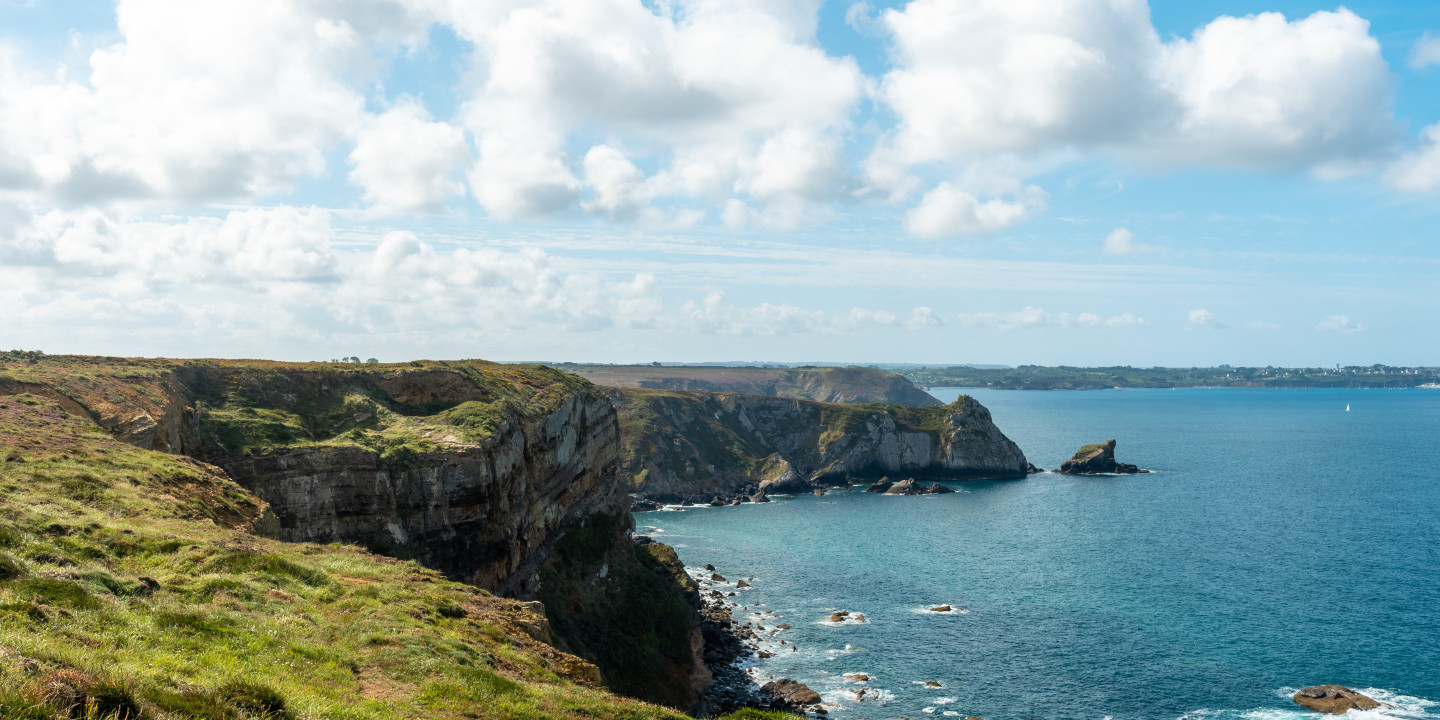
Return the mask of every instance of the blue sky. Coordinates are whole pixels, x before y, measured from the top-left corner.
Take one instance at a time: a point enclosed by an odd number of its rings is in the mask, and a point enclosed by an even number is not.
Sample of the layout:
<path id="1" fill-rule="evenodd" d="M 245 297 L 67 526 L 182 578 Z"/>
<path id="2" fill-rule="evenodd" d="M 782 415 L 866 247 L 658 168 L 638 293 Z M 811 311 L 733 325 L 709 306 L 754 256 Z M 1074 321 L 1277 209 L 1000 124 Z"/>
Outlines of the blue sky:
<path id="1" fill-rule="evenodd" d="M 369 0 L 344 5 L 278 0 L 227 6 L 145 0 L 116 3 L 0 0 L 0 302 L 12 309 L 0 326 L 0 346 L 83 353 L 324 359 L 346 355 L 630 362 L 728 360 L 1176 365 L 1438 364 L 1440 251 L 1440 40 L 1440 7 L 1421 3 L 1183 2 L 811 2 L 447 2 L 443 0 Z"/>

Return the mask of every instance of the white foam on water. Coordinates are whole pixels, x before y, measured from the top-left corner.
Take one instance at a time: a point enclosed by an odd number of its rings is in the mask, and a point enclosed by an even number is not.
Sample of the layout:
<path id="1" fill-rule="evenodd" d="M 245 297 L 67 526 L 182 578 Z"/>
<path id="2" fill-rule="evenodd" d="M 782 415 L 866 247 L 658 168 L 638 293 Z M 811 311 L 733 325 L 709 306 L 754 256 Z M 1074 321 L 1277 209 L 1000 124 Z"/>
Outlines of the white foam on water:
<path id="1" fill-rule="evenodd" d="M 934 702 L 938 705 L 949 704 L 956 702 L 958 698 L 945 697 L 935 698 Z"/>
<path id="2" fill-rule="evenodd" d="M 1376 688 L 1356 688 L 1357 692 L 1389 705 L 1368 711 L 1352 710 L 1341 716 L 1349 720 L 1440 720 L 1440 702 L 1408 695 L 1389 690 Z M 1319 716 L 1314 712 L 1293 703 L 1293 696 L 1300 688 L 1284 687 L 1275 691 L 1276 698 L 1291 704 L 1287 707 L 1257 708 L 1242 710 L 1223 710 L 1205 709 L 1190 711 L 1181 716 L 1178 720 L 1314 720 Z"/>
<path id="3" fill-rule="evenodd" d="M 957 711 L 950 711 L 946 710 L 948 711 L 943 711 L 942 715 L 949 716 L 953 716 L 957 717 L 961 715 L 961 713 Z"/>
<path id="4" fill-rule="evenodd" d="M 950 603 L 935 603 L 937 604 L 915 608 L 911 608 L 910 612 L 915 614 L 940 616 L 951 615 L 966 615 L 970 614 L 970 610 L 962 606 Z M 947 611 L 934 611 L 931 608 L 949 604 L 951 609 Z"/>
<path id="5" fill-rule="evenodd" d="M 926 707 L 922 709 L 922 712 L 929 714 L 934 714 L 937 708 L 931 707 Z"/>

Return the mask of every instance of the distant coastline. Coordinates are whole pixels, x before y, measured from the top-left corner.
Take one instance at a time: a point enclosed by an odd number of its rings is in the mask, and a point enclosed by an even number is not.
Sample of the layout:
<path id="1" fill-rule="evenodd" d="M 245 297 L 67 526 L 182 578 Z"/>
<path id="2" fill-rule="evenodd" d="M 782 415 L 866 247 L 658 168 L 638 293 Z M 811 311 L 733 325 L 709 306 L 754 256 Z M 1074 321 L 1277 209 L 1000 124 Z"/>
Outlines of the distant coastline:
<path id="1" fill-rule="evenodd" d="M 899 373 L 922 388 L 943 387 L 1028 390 L 1072 390 L 1201 388 L 1370 389 L 1440 388 L 1440 367 L 1395 367 L 1382 365 L 1323 368 L 1230 367 L 1196 368 L 1136 368 L 1127 366 L 1092 368 L 1062 366 L 1056 367 L 1026 365 L 1015 368 L 996 369 L 959 366 L 911 369 Z"/>

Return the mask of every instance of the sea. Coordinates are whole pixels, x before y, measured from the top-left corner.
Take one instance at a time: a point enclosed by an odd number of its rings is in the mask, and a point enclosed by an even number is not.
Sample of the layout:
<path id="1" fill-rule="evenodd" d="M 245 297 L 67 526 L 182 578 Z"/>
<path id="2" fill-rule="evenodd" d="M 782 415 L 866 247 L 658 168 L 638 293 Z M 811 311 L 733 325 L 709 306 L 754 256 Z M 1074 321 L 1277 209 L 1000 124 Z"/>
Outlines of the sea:
<path id="1" fill-rule="evenodd" d="M 1038 467 L 1056 468 L 1083 444 L 1116 438 L 1118 460 L 1153 470 L 1150 474 L 1081 477 L 1044 473 L 1021 480 L 947 483 L 956 494 L 884 497 L 852 490 L 721 508 L 697 507 L 636 514 L 637 531 L 672 545 L 695 574 L 708 562 L 727 580 L 716 588 L 736 592 L 736 618 L 763 626 L 769 658 L 748 663 L 759 682 L 788 676 L 820 692 L 832 719 L 923 718 L 1173 720 L 1319 718 L 1289 699 L 1302 686 L 1337 683 L 1359 690 L 1393 707 L 1349 714 L 1350 718 L 1440 718 L 1440 390 L 1222 389 L 1036 391 L 936 388 L 930 392 L 948 403 L 963 391 L 987 405 L 999 426 Z M 839 609 L 864 615 L 864 622 L 828 622 Z"/>

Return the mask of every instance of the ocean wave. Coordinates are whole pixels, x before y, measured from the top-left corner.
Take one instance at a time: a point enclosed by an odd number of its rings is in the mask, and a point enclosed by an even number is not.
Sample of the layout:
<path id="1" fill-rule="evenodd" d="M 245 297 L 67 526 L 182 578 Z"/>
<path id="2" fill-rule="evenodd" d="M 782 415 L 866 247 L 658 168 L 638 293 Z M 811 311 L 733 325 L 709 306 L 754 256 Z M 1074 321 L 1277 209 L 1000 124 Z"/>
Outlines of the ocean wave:
<path id="1" fill-rule="evenodd" d="M 1358 692 L 1390 706 L 1367 711 L 1353 710 L 1342 716 L 1350 720 L 1440 720 L 1440 702 L 1379 688 L 1355 688 Z M 1293 704 L 1288 707 L 1255 708 L 1243 710 L 1225 710 L 1203 709 L 1191 711 L 1180 716 L 1179 720 L 1315 720 L 1317 713 L 1293 703 L 1292 696 L 1301 688 L 1295 687 L 1286 687 L 1275 690 L 1275 696 Z"/>

